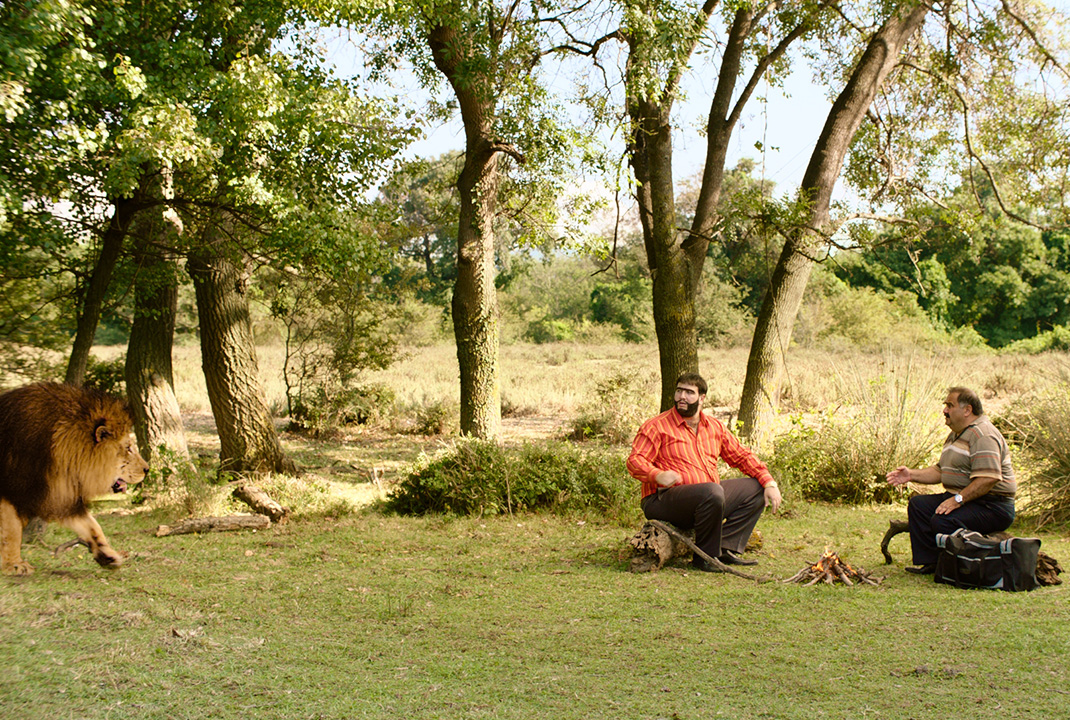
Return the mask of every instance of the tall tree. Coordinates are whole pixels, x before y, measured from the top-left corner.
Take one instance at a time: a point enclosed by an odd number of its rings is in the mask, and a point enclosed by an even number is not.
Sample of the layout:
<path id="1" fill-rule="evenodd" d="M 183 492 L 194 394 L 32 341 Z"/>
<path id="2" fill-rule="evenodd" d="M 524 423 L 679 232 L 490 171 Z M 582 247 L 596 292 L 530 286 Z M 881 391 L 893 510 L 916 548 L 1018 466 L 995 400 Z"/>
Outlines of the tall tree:
<path id="1" fill-rule="evenodd" d="M 233 222 L 221 216 L 220 223 L 206 227 L 206 241 L 188 256 L 187 266 L 195 286 L 201 338 L 202 365 L 209 397 L 221 443 L 220 473 L 293 472 L 293 462 L 284 454 L 275 432 L 270 411 L 265 402 L 253 338 L 247 297 L 248 271 L 241 258 L 228 257 L 223 239 L 233 228 Z"/>
<path id="2" fill-rule="evenodd" d="M 858 61 L 848 64 L 850 77 L 833 107 L 806 174 L 794 210 L 782 214 L 794 220 L 777 226 L 787 239 L 755 330 L 739 416 L 750 439 L 759 440 L 768 429 L 770 412 L 777 404 L 784 353 L 788 348 L 799 301 L 814 261 L 829 252 L 834 236 L 865 238 L 871 232 L 868 225 L 843 225 L 851 219 L 918 223 L 934 197 L 970 198 L 971 202 L 946 205 L 943 217 L 967 230 L 984 214 L 984 187 L 990 188 L 1002 214 L 1019 222 L 1035 222 L 1023 208 L 1046 208 L 1040 215 L 1066 223 L 1068 156 L 1061 151 L 1070 136 L 1070 106 L 1065 101 L 1069 76 L 1059 55 L 1062 39 L 1050 36 L 1046 25 L 1059 26 L 1041 5 L 1005 1 L 942 6 L 937 14 L 924 2 L 896 2 Z M 845 157 L 850 157 L 844 175 L 854 188 L 870 194 L 861 211 L 832 217 L 828 206 Z M 955 181 L 963 182 L 963 193 L 952 193 Z"/>
<path id="3" fill-rule="evenodd" d="M 174 390 L 172 355 L 178 298 L 178 270 L 173 248 L 178 245 L 177 230 L 173 217 L 166 217 L 165 202 L 169 193 L 165 173 L 145 174 L 147 194 L 154 196 L 156 203 L 139 212 L 132 231 L 134 260 L 138 268 L 134 289 L 134 310 L 124 370 L 127 393 L 132 411 L 136 436 L 142 456 L 156 468 L 167 462 L 182 465 L 190 462 L 180 408 Z"/>
<path id="4" fill-rule="evenodd" d="M 661 369 L 663 408 L 671 407 L 676 378 L 681 372 L 698 370 L 698 359 L 695 306 L 707 251 L 723 219 L 719 208 L 731 139 L 746 106 L 768 73 L 786 68 L 788 48 L 814 31 L 824 19 L 829 3 L 823 0 L 783 3 L 672 2 L 668 0 L 622 0 L 620 27 L 597 40 L 583 42 L 573 39 L 564 46 L 571 50 L 596 57 L 609 39 L 620 39 L 628 46 L 625 73 L 625 110 L 629 125 L 627 154 L 636 182 L 636 192 L 645 250 L 653 281 L 653 306 Z M 711 39 L 717 45 L 721 64 L 710 74 L 712 94 L 706 125 L 706 154 L 694 211 L 686 228 L 680 228 L 673 172 L 673 109 L 681 93 L 681 83 L 695 62 L 695 54 Z"/>
<path id="5" fill-rule="evenodd" d="M 760 439 L 760 430 L 765 426 L 760 417 L 763 409 L 775 404 L 783 366 L 781 350 L 789 345 L 795 318 L 813 265 L 815 250 L 829 234 L 830 208 L 832 192 L 841 171 L 844 159 L 858 129 L 885 79 L 895 66 L 908 41 L 921 27 L 929 10 L 928 4 L 903 3 L 893 8 L 890 15 L 873 35 L 847 83 L 833 104 L 804 175 L 799 194 L 804 214 L 798 226 L 789 233 L 758 316 L 741 400 L 739 417 L 744 435 L 753 441 Z"/>
<path id="6" fill-rule="evenodd" d="M 443 78 L 449 85 L 465 131 L 464 161 L 458 177 L 457 272 L 451 305 L 460 376 L 461 433 L 489 439 L 499 434 L 501 419 L 499 364 L 499 315 L 495 283 L 495 220 L 503 210 L 500 193 L 503 177 L 522 168 L 533 188 L 539 184 L 545 210 L 554 210 L 549 169 L 566 170 L 569 155 L 582 145 L 581 138 L 561 131 L 562 113 L 552 104 L 537 72 L 543 41 L 542 18 L 557 5 L 553 0 L 536 0 L 526 5 L 498 0 L 404 0 L 396 2 L 342 3 L 341 15 L 384 41 L 373 57 L 379 67 L 392 67 L 401 56 L 411 63 L 425 86 L 433 87 Z M 528 212 L 541 204 L 530 203 Z"/>
<path id="7" fill-rule="evenodd" d="M 247 259 L 297 265 L 307 253 L 340 246 L 335 214 L 358 209 L 370 183 L 383 173 L 405 135 L 395 122 L 404 116 L 357 91 L 355 83 L 338 80 L 323 64 L 311 38 L 303 33 L 303 12 L 296 3 L 168 0 L 164 2 L 78 0 L 68 3 L 13 2 L 0 8 L 4 21 L 0 47 L 14 68 L 15 82 L 4 84 L 3 107 L 0 242 L 5 258 L 28 258 L 21 239 L 30 228 L 33 247 L 62 250 L 64 266 L 94 278 L 86 298 L 96 303 L 116 250 L 130 226 L 127 201 L 134 200 L 148 177 L 167 172 L 174 181 L 168 195 L 151 194 L 146 201 L 179 217 L 187 229 L 169 252 L 194 258 L 206 302 L 243 300 L 209 290 L 215 257 L 239 263 L 230 273 L 239 276 Z M 107 253 L 82 258 L 86 228 L 107 228 Z M 273 437 L 251 444 L 269 448 L 275 432 L 254 414 L 237 413 L 236 422 L 249 421 Z M 77 375 L 83 348 L 93 342 L 88 321 L 72 357 L 72 377 Z M 203 309 L 208 317 L 240 317 L 233 305 Z M 116 222 L 98 217 L 110 201 Z M 246 337 L 209 332 L 208 338 Z M 286 55 L 276 49 L 286 39 Z"/>

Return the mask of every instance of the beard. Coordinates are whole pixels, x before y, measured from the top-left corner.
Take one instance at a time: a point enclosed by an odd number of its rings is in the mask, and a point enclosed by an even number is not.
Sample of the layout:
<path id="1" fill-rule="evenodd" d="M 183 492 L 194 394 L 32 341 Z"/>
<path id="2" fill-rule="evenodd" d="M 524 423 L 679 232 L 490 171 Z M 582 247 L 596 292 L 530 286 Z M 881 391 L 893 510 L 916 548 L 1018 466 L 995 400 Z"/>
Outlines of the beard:
<path id="1" fill-rule="evenodd" d="M 685 418 L 690 418 L 696 415 L 699 409 L 700 404 L 700 400 L 693 403 L 686 403 L 686 408 L 681 409 L 678 403 L 675 407 L 678 413 Z"/>

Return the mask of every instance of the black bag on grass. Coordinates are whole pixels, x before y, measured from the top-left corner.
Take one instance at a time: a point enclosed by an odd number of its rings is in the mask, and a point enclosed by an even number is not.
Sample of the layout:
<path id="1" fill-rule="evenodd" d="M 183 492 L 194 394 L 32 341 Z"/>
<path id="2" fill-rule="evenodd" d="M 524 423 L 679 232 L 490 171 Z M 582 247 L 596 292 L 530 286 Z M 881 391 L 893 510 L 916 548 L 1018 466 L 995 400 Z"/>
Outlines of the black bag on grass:
<path id="1" fill-rule="evenodd" d="M 936 534 L 936 542 L 941 551 L 936 564 L 935 581 L 963 588 L 999 589 L 1007 591 L 1033 590 L 1037 584 L 1035 573 L 1041 541 L 1036 538 L 1011 538 L 1004 540 L 990 539 L 979 533 L 960 528 L 951 534 Z"/>

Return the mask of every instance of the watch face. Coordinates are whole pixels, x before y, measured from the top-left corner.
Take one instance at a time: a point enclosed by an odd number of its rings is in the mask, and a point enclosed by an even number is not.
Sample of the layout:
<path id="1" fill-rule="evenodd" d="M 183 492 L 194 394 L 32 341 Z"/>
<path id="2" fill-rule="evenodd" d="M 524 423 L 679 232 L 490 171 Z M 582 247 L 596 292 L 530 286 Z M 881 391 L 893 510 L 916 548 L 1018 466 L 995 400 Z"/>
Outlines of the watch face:
<path id="1" fill-rule="evenodd" d="M 963 500 L 963 498 L 961 494 L 957 494 L 953 497 L 958 503 L 962 504 Z"/>

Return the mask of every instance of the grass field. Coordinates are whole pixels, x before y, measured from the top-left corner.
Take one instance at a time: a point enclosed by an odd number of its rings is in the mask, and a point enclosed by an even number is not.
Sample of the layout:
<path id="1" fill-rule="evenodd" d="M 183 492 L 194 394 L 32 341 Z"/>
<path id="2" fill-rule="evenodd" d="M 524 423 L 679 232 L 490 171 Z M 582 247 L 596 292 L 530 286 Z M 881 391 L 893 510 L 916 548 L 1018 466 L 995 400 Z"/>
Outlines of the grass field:
<path id="1" fill-rule="evenodd" d="M 735 577 L 691 573 L 681 565 L 641 576 L 627 572 L 631 527 L 588 516 L 521 515 L 474 518 L 400 518 L 357 507 L 380 495 L 371 470 L 396 479 L 421 452 L 433 452 L 451 441 L 364 427 L 327 442 L 284 433 L 282 441 L 308 473 L 300 481 L 341 502 L 326 501 L 267 531 L 155 537 L 155 527 L 178 519 L 177 508 L 132 507 L 122 500 L 101 501 L 94 511 L 117 548 L 132 554 L 126 566 L 112 573 L 98 568 L 80 547 L 52 555 L 71 534 L 51 525 L 42 541 L 23 549 L 37 574 L 0 581 L 0 717 L 51 720 L 59 718 L 676 718 L 989 719 L 1066 718 L 1070 695 L 1070 597 L 1066 585 L 1019 594 L 959 591 L 903 572 L 910 555 L 906 535 L 892 541 L 895 564 L 885 567 L 878 546 L 890 519 L 904 515 L 902 506 L 846 507 L 790 501 L 785 514 L 763 518 L 759 571 L 772 580 L 758 584 Z M 532 407 L 506 430 L 516 433 L 535 416 L 552 419 L 527 437 L 567 421 L 589 398 L 593 379 L 625 367 L 652 374 L 657 359 L 648 346 L 589 348 L 562 345 L 503 347 L 503 386 L 515 405 Z M 984 356 L 971 365 L 971 376 L 946 379 L 983 387 L 993 403 L 1012 403 L 1067 368 L 1065 355 L 1023 359 Z M 830 357 L 815 353 L 794 359 L 797 410 L 817 410 L 840 397 L 832 376 L 878 375 L 889 358 Z M 449 396 L 453 357 L 444 348 L 423 348 L 377 379 L 392 385 L 409 408 Z M 879 587 L 808 587 L 779 583 L 828 550 L 884 579 Z M 741 382 L 745 354 L 730 352 L 703 357 L 712 389 Z M 188 385 L 179 389 L 195 452 L 212 453 L 212 432 Z M 1068 565 L 1070 538 L 1043 532 L 1044 551 Z"/>

